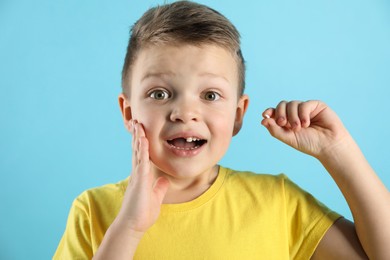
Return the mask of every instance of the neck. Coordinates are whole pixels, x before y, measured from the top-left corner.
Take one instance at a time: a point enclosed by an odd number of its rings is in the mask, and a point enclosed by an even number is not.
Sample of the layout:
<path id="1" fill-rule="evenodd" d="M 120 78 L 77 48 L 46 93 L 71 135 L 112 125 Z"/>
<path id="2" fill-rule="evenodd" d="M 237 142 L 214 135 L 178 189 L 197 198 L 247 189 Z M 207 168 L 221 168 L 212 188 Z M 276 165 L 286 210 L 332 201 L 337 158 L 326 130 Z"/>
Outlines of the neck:
<path id="1" fill-rule="evenodd" d="M 166 195 L 163 200 L 163 204 L 175 204 L 187 202 L 195 199 L 207 191 L 214 182 L 218 175 L 219 167 L 220 166 L 216 165 L 208 170 L 196 176 L 189 178 L 178 178 L 174 176 L 159 172 L 160 173 L 155 173 L 155 176 L 164 176 L 170 181 L 170 185 Z"/>

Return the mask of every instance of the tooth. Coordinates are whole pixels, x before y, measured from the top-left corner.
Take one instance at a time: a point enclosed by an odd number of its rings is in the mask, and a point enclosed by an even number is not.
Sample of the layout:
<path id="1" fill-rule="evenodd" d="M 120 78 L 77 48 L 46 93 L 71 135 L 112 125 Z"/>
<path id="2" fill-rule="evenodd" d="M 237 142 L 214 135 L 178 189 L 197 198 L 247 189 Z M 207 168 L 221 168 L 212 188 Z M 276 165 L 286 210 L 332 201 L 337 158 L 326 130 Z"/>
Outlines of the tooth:
<path id="1" fill-rule="evenodd" d="M 192 142 L 193 141 L 192 137 L 189 137 L 185 140 L 188 142 Z"/>

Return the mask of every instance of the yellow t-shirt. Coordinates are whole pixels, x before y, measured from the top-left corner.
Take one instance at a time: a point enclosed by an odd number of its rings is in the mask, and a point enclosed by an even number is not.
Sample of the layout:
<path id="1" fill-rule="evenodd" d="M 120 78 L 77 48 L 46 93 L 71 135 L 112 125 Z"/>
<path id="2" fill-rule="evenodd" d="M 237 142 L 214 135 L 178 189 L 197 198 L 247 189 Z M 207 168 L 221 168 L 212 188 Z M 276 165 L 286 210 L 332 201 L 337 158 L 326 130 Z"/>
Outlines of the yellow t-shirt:
<path id="1" fill-rule="evenodd" d="M 301 189 L 283 175 L 277 176 L 234 171 L 220 166 L 218 177 L 207 191 L 192 201 L 180 204 L 163 204 L 160 215 L 156 223 L 146 232 L 137 248 L 134 259 L 280 259 L 309 259 L 323 236 L 339 215 L 325 207 L 312 196 Z M 119 211 L 128 179 L 115 184 L 111 184 L 89 190 L 81 194 L 74 202 L 70 211 L 67 226 L 53 259 L 91 259 L 101 242 L 106 231 Z"/>

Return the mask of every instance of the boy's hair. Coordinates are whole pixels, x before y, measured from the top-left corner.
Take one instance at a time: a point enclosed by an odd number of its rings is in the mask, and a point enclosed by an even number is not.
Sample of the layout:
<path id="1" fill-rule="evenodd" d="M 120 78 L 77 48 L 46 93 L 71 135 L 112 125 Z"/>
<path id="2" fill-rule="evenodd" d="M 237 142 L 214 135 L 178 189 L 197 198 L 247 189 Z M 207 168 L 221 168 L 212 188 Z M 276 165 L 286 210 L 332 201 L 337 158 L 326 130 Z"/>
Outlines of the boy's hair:
<path id="1" fill-rule="evenodd" d="M 206 44 L 210 44 L 222 47 L 231 52 L 235 57 L 238 67 L 239 87 L 238 91 L 240 96 L 243 94 L 245 86 L 245 62 L 240 47 L 240 36 L 238 31 L 232 23 L 228 19 L 218 12 L 204 5 L 188 1 L 179 1 L 174 3 L 158 6 L 150 9 L 133 25 L 125 59 L 122 74 L 122 91 L 129 98 L 130 87 L 127 83 L 134 63 L 140 50 L 148 46 L 165 45 L 177 45 L 188 44 L 196 46 L 200 46 Z"/>

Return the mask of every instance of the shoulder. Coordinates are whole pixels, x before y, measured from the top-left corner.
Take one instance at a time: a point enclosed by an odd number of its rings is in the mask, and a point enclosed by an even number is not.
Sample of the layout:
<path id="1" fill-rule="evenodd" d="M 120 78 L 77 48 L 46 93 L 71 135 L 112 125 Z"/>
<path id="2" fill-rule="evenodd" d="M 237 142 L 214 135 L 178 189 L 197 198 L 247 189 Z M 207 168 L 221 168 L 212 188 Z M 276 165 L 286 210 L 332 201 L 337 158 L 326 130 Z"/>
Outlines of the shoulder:
<path id="1" fill-rule="evenodd" d="M 106 184 L 98 187 L 95 187 L 84 191 L 74 200 L 73 205 L 75 207 L 88 208 L 92 206 L 107 205 L 114 204 L 118 204 L 118 201 L 122 201 L 127 185 L 129 178 L 128 178 L 115 183 Z"/>
<path id="2" fill-rule="evenodd" d="M 249 171 L 233 170 L 228 168 L 224 168 L 220 167 L 226 172 L 226 187 L 230 190 L 238 190 L 247 193 L 249 192 L 258 193 L 260 197 L 266 195 L 264 194 L 275 196 L 274 198 L 284 198 L 285 201 L 289 203 L 293 201 L 293 200 L 297 200 L 301 202 L 306 201 L 314 201 L 316 204 L 319 203 L 314 197 L 314 196 L 303 189 L 298 185 L 292 181 L 284 174 L 275 174 L 277 175 L 262 173 L 256 173 Z M 294 201 L 293 204 L 297 204 Z"/>
<path id="3" fill-rule="evenodd" d="M 267 190 L 280 189 L 288 193 L 304 193 L 305 195 L 309 195 L 309 193 L 303 189 L 297 184 L 290 179 L 286 174 L 282 173 L 277 174 L 257 173 L 250 171 L 235 170 L 227 168 L 221 167 L 226 173 L 226 179 L 228 183 L 247 185 L 261 187 Z"/>
<path id="4" fill-rule="evenodd" d="M 226 180 L 228 183 L 246 185 L 251 185 L 265 187 L 274 188 L 278 187 L 283 188 L 284 184 L 288 179 L 285 174 L 277 174 L 277 175 L 262 173 L 257 173 L 250 171 L 235 170 L 227 168 L 223 168 L 224 171 L 226 171 Z"/>
<path id="5" fill-rule="evenodd" d="M 123 198 L 124 192 L 127 186 L 128 179 L 119 182 L 89 189 L 83 192 L 74 200 L 69 213 L 65 231 L 53 259 L 91 259 L 93 254 L 102 240 L 106 231 L 116 216 L 120 208 Z"/>
<path id="6" fill-rule="evenodd" d="M 240 194 L 246 194 L 255 199 L 262 200 L 267 197 L 273 200 L 280 200 L 284 198 L 285 192 L 285 183 L 288 179 L 286 175 L 282 174 L 277 174 L 277 175 L 262 173 L 257 173 L 250 171 L 234 170 L 227 168 L 223 168 L 222 170 L 226 171 L 225 184 L 225 190 L 229 193 L 234 192 Z"/>

